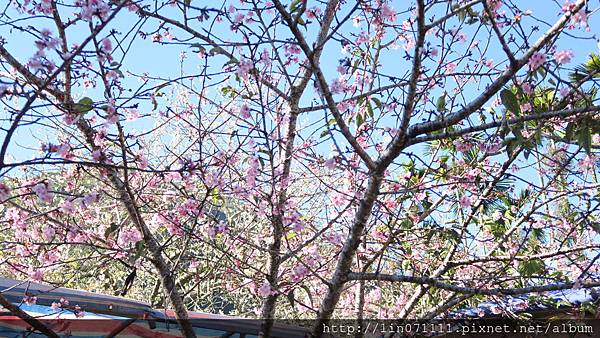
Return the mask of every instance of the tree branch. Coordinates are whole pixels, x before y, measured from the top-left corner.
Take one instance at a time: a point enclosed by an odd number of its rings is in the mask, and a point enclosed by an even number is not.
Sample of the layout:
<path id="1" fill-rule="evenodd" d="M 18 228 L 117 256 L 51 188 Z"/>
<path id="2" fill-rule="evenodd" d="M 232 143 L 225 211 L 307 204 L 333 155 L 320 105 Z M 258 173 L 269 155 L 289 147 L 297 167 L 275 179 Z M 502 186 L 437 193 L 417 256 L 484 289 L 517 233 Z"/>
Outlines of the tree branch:
<path id="1" fill-rule="evenodd" d="M 409 283 L 421 285 L 428 285 L 436 288 L 464 294 L 496 296 L 507 295 L 519 295 L 537 292 L 542 292 L 573 289 L 577 282 L 569 282 L 519 288 L 490 288 L 488 289 L 473 287 L 460 286 L 448 283 L 440 279 L 425 276 L 421 277 L 401 275 L 397 275 L 373 273 L 359 273 L 353 272 L 348 274 L 348 280 L 365 280 Z M 582 288 L 591 288 L 600 286 L 600 281 L 587 281 L 579 283 Z"/>

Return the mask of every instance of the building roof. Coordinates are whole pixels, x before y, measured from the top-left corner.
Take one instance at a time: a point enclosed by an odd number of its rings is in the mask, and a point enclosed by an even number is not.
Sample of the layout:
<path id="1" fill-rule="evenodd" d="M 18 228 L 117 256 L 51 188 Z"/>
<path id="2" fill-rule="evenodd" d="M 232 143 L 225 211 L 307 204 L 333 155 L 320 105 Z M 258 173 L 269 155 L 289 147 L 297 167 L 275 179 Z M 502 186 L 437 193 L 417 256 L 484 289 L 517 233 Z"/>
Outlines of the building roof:
<path id="1" fill-rule="evenodd" d="M 579 289 L 569 289 L 517 296 L 508 296 L 495 300 L 486 301 L 481 303 L 475 307 L 458 310 L 450 314 L 450 317 L 469 318 L 480 318 L 499 317 L 510 313 L 517 314 L 526 312 L 534 314 L 556 312 L 580 306 L 586 303 L 600 303 L 600 288 L 591 288 L 585 289 L 581 288 Z"/>
<path id="2" fill-rule="evenodd" d="M 181 337 L 173 311 L 153 309 L 148 303 L 124 298 L 84 291 L 10 279 L 0 277 L 0 293 L 11 302 L 27 313 L 53 328 L 58 325 L 59 332 L 69 331 L 72 338 L 93 336 L 104 337 L 109 333 L 120 329 L 118 337 Z M 260 329 L 261 321 L 199 312 L 189 312 L 190 322 L 199 336 L 233 336 L 237 334 L 257 335 Z M 5 315 L 0 316 L 0 336 L 14 336 L 25 332 L 31 326 L 5 310 Z M 305 337 L 306 330 L 300 327 L 278 324 L 274 324 L 273 337 Z M 60 302 L 61 298 L 68 300 L 69 304 L 57 310 L 51 304 Z M 26 297 L 36 297 L 35 304 L 23 302 Z M 34 334 L 29 337 L 44 337 Z"/>

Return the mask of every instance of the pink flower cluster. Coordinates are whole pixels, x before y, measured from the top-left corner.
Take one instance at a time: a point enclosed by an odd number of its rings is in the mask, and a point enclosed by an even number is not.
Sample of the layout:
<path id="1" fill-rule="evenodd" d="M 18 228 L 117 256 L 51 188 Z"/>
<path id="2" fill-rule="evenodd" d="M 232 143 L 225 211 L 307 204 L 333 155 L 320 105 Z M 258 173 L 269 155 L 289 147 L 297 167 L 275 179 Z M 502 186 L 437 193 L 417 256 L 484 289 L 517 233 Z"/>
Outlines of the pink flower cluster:
<path id="1" fill-rule="evenodd" d="M 51 203 L 54 197 L 54 195 L 49 189 L 49 184 L 45 182 L 40 182 L 33 187 L 32 190 L 35 193 L 39 200 L 45 203 Z"/>
<path id="2" fill-rule="evenodd" d="M 96 16 L 102 20 L 106 19 L 110 10 L 110 6 L 103 0 L 76 0 L 73 4 L 81 9 L 79 15 L 80 18 L 86 21 L 91 21 L 94 16 Z"/>
<path id="3" fill-rule="evenodd" d="M 247 103 L 246 105 L 244 102 L 240 108 L 240 116 L 244 119 L 248 119 L 251 117 L 250 112 L 250 108 Z"/>
<path id="4" fill-rule="evenodd" d="M 591 31 L 588 22 L 588 14 L 585 9 L 581 9 L 571 16 L 571 21 L 568 27 L 570 29 L 574 29 L 576 25 L 578 25 L 585 28 L 586 31 Z M 576 4 L 571 2 L 568 0 L 563 4 L 562 9 L 563 13 L 573 13 L 576 7 Z"/>
<path id="5" fill-rule="evenodd" d="M 51 143 L 46 144 L 42 144 L 41 149 L 41 151 L 51 153 L 56 153 L 62 158 L 66 160 L 71 160 L 74 158 L 74 154 L 72 153 L 71 146 L 66 142 L 64 142 L 59 145 L 55 145 Z"/>
<path id="6" fill-rule="evenodd" d="M 246 173 L 246 185 L 248 189 L 252 189 L 256 187 L 256 179 L 259 173 L 258 167 L 259 168 L 260 163 L 258 158 L 257 157 L 253 157 L 249 159 L 249 166 Z"/>
<path id="7" fill-rule="evenodd" d="M 23 302 L 27 305 L 32 306 L 30 305 L 35 305 L 37 302 L 37 296 L 27 295 L 23 298 Z"/>
<path id="8" fill-rule="evenodd" d="M 57 302 L 52 302 L 51 307 L 53 311 L 57 312 L 66 307 L 69 305 L 69 301 L 63 298 L 59 298 L 61 299 Z"/>
<path id="9" fill-rule="evenodd" d="M 10 189 L 6 184 L 0 182 L 0 202 L 2 202 L 9 198 L 11 190 Z"/>
<path id="10" fill-rule="evenodd" d="M 293 268 L 291 275 L 291 278 L 294 283 L 301 281 L 302 279 L 308 275 L 309 271 L 307 267 L 303 265 L 300 264 Z"/>
<path id="11" fill-rule="evenodd" d="M 269 282 L 265 281 L 257 290 L 257 293 L 260 297 L 265 298 L 271 295 L 276 293 L 272 288 Z"/>
<path id="12" fill-rule="evenodd" d="M 254 66 L 252 61 L 248 59 L 244 58 L 239 62 L 238 67 L 235 73 L 236 75 L 245 80 L 249 79 L 248 78 L 249 73 L 253 68 Z"/>
<path id="13" fill-rule="evenodd" d="M 565 64 L 570 62 L 574 56 L 574 55 L 573 51 L 569 50 L 562 50 L 554 53 L 554 57 L 557 62 L 561 64 Z"/>
<path id="14" fill-rule="evenodd" d="M 122 247 L 126 247 L 130 244 L 132 243 L 134 244 L 138 242 L 142 239 L 142 236 L 140 232 L 136 229 L 124 229 L 119 233 L 118 244 Z"/>
<path id="15" fill-rule="evenodd" d="M 546 62 L 546 55 L 542 53 L 539 52 L 535 52 L 530 58 L 528 62 L 528 67 L 530 71 L 533 71 L 537 69 L 541 66 Z"/>

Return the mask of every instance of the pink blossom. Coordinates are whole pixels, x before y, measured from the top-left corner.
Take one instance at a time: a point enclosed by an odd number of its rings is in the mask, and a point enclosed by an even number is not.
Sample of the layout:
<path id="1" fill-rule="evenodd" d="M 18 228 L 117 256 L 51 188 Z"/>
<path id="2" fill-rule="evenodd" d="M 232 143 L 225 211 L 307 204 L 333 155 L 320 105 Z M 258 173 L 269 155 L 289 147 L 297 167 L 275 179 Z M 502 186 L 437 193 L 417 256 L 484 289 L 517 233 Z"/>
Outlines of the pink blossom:
<path id="1" fill-rule="evenodd" d="M 245 17 L 245 15 L 243 13 L 239 12 L 235 15 L 233 22 L 235 23 L 233 24 L 241 24 Z"/>
<path id="2" fill-rule="evenodd" d="M 85 195 L 82 201 L 84 205 L 84 207 L 87 207 L 94 203 L 98 202 L 99 200 L 99 196 L 98 192 L 94 191 L 91 192 Z"/>
<path id="3" fill-rule="evenodd" d="M 330 197 L 335 206 L 341 206 L 345 204 L 348 200 L 347 194 L 336 192 Z"/>
<path id="4" fill-rule="evenodd" d="M 246 104 L 244 103 L 240 108 L 240 114 L 243 119 L 247 119 L 251 118 L 250 111 L 250 107 Z"/>
<path id="5" fill-rule="evenodd" d="M 5 97 L 3 96 L 8 95 L 10 94 L 10 90 L 9 86 L 2 84 L 0 84 L 0 98 Z"/>
<path id="6" fill-rule="evenodd" d="M 139 117 L 139 111 L 136 109 L 125 109 L 125 111 L 127 114 L 127 121 L 132 122 L 138 119 Z"/>
<path id="7" fill-rule="evenodd" d="M 43 56 L 39 55 L 36 55 L 30 59 L 27 64 L 31 71 L 32 70 L 34 72 L 39 70 L 43 68 L 43 60 L 40 58 Z"/>
<path id="8" fill-rule="evenodd" d="M 527 94 L 532 94 L 533 92 L 533 88 L 529 82 L 526 82 L 521 85 L 522 90 Z"/>
<path id="9" fill-rule="evenodd" d="M 468 151 L 472 148 L 472 145 L 468 142 L 467 142 L 460 140 L 456 140 L 452 142 L 458 152 L 464 153 Z"/>
<path id="10" fill-rule="evenodd" d="M 261 54 L 261 60 L 266 67 L 270 67 L 271 63 L 271 60 L 269 51 L 265 48 Z"/>
<path id="11" fill-rule="evenodd" d="M 525 310 L 529 307 L 529 303 L 526 301 L 519 301 L 518 303 L 514 305 L 514 309 L 517 310 L 521 311 Z"/>
<path id="12" fill-rule="evenodd" d="M 362 21 L 360 17 L 359 16 L 355 16 L 352 18 L 353 26 L 358 28 L 359 26 L 360 28 L 361 21 Z"/>
<path id="13" fill-rule="evenodd" d="M 306 13 L 306 17 L 309 19 L 316 19 L 322 12 L 320 8 L 316 7 L 312 7 L 312 8 L 307 9 L 305 13 Z"/>
<path id="14" fill-rule="evenodd" d="M 446 64 L 445 69 L 447 73 L 453 73 L 455 70 L 457 66 L 454 62 L 449 62 L 451 63 Z"/>
<path id="15" fill-rule="evenodd" d="M 571 18 L 571 22 L 568 28 L 573 30 L 577 24 L 585 28 L 587 32 L 590 30 L 588 22 L 588 14 L 585 9 L 581 9 L 573 14 Z M 562 7 L 562 11 L 565 13 L 573 13 L 577 5 L 567 0 Z"/>
<path id="16" fill-rule="evenodd" d="M 293 268 L 291 276 L 292 281 L 294 282 L 298 282 L 308 275 L 309 271 L 306 266 L 302 265 L 297 265 L 297 266 Z"/>
<path id="17" fill-rule="evenodd" d="M 23 298 L 23 302 L 27 305 L 32 306 L 30 305 L 35 305 L 37 302 L 37 298 L 36 296 L 28 295 Z"/>
<path id="18" fill-rule="evenodd" d="M 289 43 L 284 45 L 284 54 L 289 57 L 289 56 L 293 55 L 297 55 L 301 53 L 301 51 L 300 47 L 296 44 L 293 44 Z"/>
<path id="19" fill-rule="evenodd" d="M 40 201 L 44 202 L 45 203 L 51 203 L 54 197 L 53 193 L 49 191 L 49 188 L 47 183 L 43 182 L 36 184 L 32 189 L 32 191 L 36 194 Z"/>
<path id="20" fill-rule="evenodd" d="M 462 208 L 466 208 L 470 207 L 472 202 L 470 197 L 466 195 L 464 195 L 460 198 L 459 203 Z"/>
<path id="21" fill-rule="evenodd" d="M 78 318 L 83 318 L 85 316 L 85 312 L 82 310 L 80 306 L 76 305 L 73 311 L 73 312 L 77 319 Z"/>
<path id="22" fill-rule="evenodd" d="M 383 3 L 380 8 L 382 17 L 385 21 L 394 22 L 396 21 L 397 15 L 396 11 L 386 3 Z"/>
<path id="23" fill-rule="evenodd" d="M 454 30 L 450 32 L 453 34 L 454 38 L 455 41 L 459 41 L 460 43 L 464 43 L 467 41 L 467 37 L 465 33 L 461 31 L 456 31 Z"/>
<path id="24" fill-rule="evenodd" d="M 0 182 L 0 202 L 2 202 L 9 198 L 10 196 L 11 191 L 9 187 L 5 184 Z"/>
<path id="25" fill-rule="evenodd" d="M 166 40 L 171 41 L 174 39 L 174 35 L 169 31 L 166 31 L 163 35 L 163 36 Z"/>
<path id="26" fill-rule="evenodd" d="M 272 289 L 270 284 L 266 281 L 258 288 L 257 293 L 260 297 L 265 298 L 273 294 L 274 292 Z"/>
<path id="27" fill-rule="evenodd" d="M 520 106 L 521 111 L 524 112 L 531 112 L 532 110 L 532 104 L 528 102 Z"/>
<path id="28" fill-rule="evenodd" d="M 100 162 L 100 161 L 102 158 L 102 152 L 99 150 L 97 149 L 92 152 L 92 159 L 96 162 Z"/>
<path id="29" fill-rule="evenodd" d="M 405 50 L 409 50 L 413 48 L 415 46 L 416 42 L 414 38 L 410 36 L 408 36 L 404 38 L 405 43 L 404 43 L 403 47 Z"/>
<path id="30" fill-rule="evenodd" d="M 64 200 L 60 205 L 60 211 L 61 211 L 68 215 L 71 215 L 75 213 L 75 204 L 73 204 L 73 202 L 68 200 Z"/>
<path id="31" fill-rule="evenodd" d="M 69 305 L 69 301 L 63 298 L 62 298 L 57 302 L 53 302 L 51 306 L 52 310 L 54 311 L 58 311 L 65 307 Z"/>
<path id="32" fill-rule="evenodd" d="M 252 189 L 256 186 L 256 177 L 258 176 L 259 172 L 258 168 L 260 163 L 257 157 L 253 157 L 249 159 L 249 166 L 246 172 L 246 182 L 247 188 Z"/>
<path id="33" fill-rule="evenodd" d="M 103 0 L 75 0 L 74 5 L 78 8 L 80 8 L 79 17 L 86 21 L 91 21 L 93 16 L 96 16 L 103 20 L 107 18 L 110 8 L 108 4 Z"/>
<path id="34" fill-rule="evenodd" d="M 598 157 L 593 155 L 586 155 L 583 159 L 578 162 L 578 165 L 582 170 L 587 171 L 591 171 L 595 168 Z"/>
<path id="35" fill-rule="evenodd" d="M 30 278 L 35 281 L 42 281 L 43 277 L 44 277 L 44 273 L 41 269 L 32 267 L 29 267 L 27 274 L 28 274 L 29 278 Z"/>
<path id="36" fill-rule="evenodd" d="M 332 94 L 336 94 L 343 93 L 346 89 L 346 79 L 342 76 L 340 76 L 340 77 L 334 80 L 331 85 L 330 88 Z"/>
<path id="37" fill-rule="evenodd" d="M 492 306 L 490 309 L 492 313 L 497 315 L 502 313 L 502 308 L 498 306 Z"/>
<path id="38" fill-rule="evenodd" d="M 140 169 L 146 169 L 148 166 L 148 161 L 144 153 L 142 152 L 141 152 L 137 154 L 135 158 L 137 164 Z"/>
<path id="39" fill-rule="evenodd" d="M 530 58 L 528 62 L 528 67 L 530 71 L 536 70 L 538 68 L 543 65 L 546 61 L 546 55 L 542 53 L 538 52 L 535 52 Z"/>
<path id="40" fill-rule="evenodd" d="M 326 160 L 324 164 L 327 169 L 331 170 L 335 168 L 336 164 L 336 158 L 337 157 L 333 156 L 332 157 Z"/>
<path id="41" fill-rule="evenodd" d="M 131 243 L 136 243 L 142 239 L 142 235 L 140 233 L 137 229 L 125 229 L 120 232 L 118 240 L 118 244 L 123 247 L 127 246 Z"/>
<path id="42" fill-rule="evenodd" d="M 554 57 L 557 62 L 561 64 L 564 64 L 569 63 L 574 56 L 574 53 L 570 50 L 563 50 L 555 52 Z"/>
<path id="43" fill-rule="evenodd" d="M 74 158 L 74 156 L 71 151 L 71 146 L 67 143 L 61 143 L 63 144 L 59 145 L 57 151 L 56 151 L 63 159 L 70 160 Z"/>
<path id="44" fill-rule="evenodd" d="M 487 142 L 483 142 L 479 143 L 479 149 L 485 153 L 488 154 L 492 154 L 498 152 L 502 147 L 502 142 L 500 139 L 496 138 L 494 139 L 488 140 Z"/>
<path id="45" fill-rule="evenodd" d="M 244 58 L 239 62 L 238 67 L 235 73 L 238 76 L 243 79 L 247 80 L 248 78 L 249 73 L 253 68 L 254 66 L 252 61 Z"/>
<path id="46" fill-rule="evenodd" d="M 36 9 L 44 14 L 50 15 L 53 13 L 52 0 L 42 0 L 38 7 Z"/>
<path id="47" fill-rule="evenodd" d="M 110 53 L 112 50 L 112 44 L 110 39 L 106 38 L 107 39 L 102 40 L 101 46 L 101 50 L 105 52 L 106 53 Z"/>
<path id="48" fill-rule="evenodd" d="M 94 135 L 94 140 L 93 138 L 94 145 L 102 148 L 104 145 L 108 131 L 104 127 L 99 129 L 98 129 Z"/>
<path id="49" fill-rule="evenodd" d="M 48 242 L 52 241 L 53 238 L 55 234 L 55 230 L 54 229 L 51 225 L 47 224 L 46 224 L 43 229 L 42 235 L 43 235 L 44 240 L 46 240 Z"/>

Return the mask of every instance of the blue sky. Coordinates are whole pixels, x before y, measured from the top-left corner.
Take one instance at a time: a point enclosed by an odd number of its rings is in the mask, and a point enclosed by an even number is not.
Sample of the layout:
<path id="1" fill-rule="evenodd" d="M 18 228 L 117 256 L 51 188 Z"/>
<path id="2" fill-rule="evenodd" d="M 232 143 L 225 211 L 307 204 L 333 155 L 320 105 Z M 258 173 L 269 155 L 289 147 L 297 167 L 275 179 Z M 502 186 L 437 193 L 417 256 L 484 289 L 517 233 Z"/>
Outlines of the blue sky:
<path id="1" fill-rule="evenodd" d="M 147 72 L 151 75 L 172 79 L 180 75 L 182 71 L 187 74 L 198 74 L 205 61 L 198 57 L 189 46 L 151 43 L 151 36 L 144 39 L 138 36 L 133 41 L 121 69 L 140 74 Z M 20 60 L 25 63 L 36 50 L 33 44 L 34 39 L 29 33 L 10 30 L 8 24 L 0 25 L 0 36 L 6 40 L 6 48 Z M 571 49 L 575 54 L 573 65 L 582 62 L 590 52 L 598 52 L 597 41 L 590 38 L 582 39 L 563 35 L 559 44 L 559 49 Z M 560 15 L 560 5 L 553 1 L 536 2 L 526 1 L 516 1 L 517 5 L 532 9 L 533 14 L 551 23 Z M 133 34 L 137 33 L 140 19 L 134 14 L 125 10 L 99 35 L 104 38 L 113 29 L 121 33 L 117 36 L 121 37 L 133 27 Z M 410 68 L 410 61 L 403 59 L 405 51 L 401 48 L 396 51 L 385 54 L 381 61 L 383 66 L 380 71 L 390 74 L 403 74 Z M 330 83 L 337 77 L 336 69 L 340 58 L 345 57 L 339 52 L 340 47 L 338 43 L 332 43 L 325 49 L 321 63 Z M 25 152 L 18 144 L 32 145 L 30 138 L 34 135 L 44 137 L 37 130 L 26 128 L 20 130 L 14 139 L 11 155 L 22 159 Z M 89 34 L 89 29 L 81 23 L 67 30 L 71 44 L 81 41 Z M 232 33 L 226 20 L 219 24 L 212 26 L 214 35 L 230 38 L 234 41 L 239 41 L 239 37 Z M 54 31 L 51 19 L 34 18 L 16 23 L 30 25 L 38 29 L 47 27 Z M 504 60 L 505 56 L 497 43 L 493 41 L 494 46 L 486 56 L 497 61 Z M 83 91 L 78 89 L 78 95 L 91 97 L 95 101 L 102 100 L 102 90 L 92 89 Z M 209 66 L 217 72 L 226 60 L 221 57 L 209 58 Z M 350 39 L 352 34 L 356 34 L 361 30 L 347 23 L 341 32 Z M 524 21 L 528 20 L 532 26 L 538 25 L 540 30 L 533 35 L 538 36 L 549 26 L 545 23 L 535 22 L 529 17 L 524 16 Z M 480 89 L 477 84 L 473 84 L 463 93 L 467 97 L 475 97 Z M 142 31 L 151 32 L 158 26 L 155 19 L 144 23 Z M 140 83 L 135 79 L 127 78 L 123 80 L 125 87 L 137 89 Z M 149 119 L 143 119 L 136 123 L 136 128 L 147 128 L 153 124 Z M 593 33 L 600 25 L 597 16 L 592 16 L 589 22 Z M 305 33 L 310 43 L 314 40 L 316 29 L 314 25 Z M 176 18 L 182 16 L 173 9 L 167 8 L 162 14 Z M 190 36 L 173 27 L 170 31 L 179 38 L 186 38 Z M 403 1 L 392 1 L 393 6 L 397 9 L 404 9 L 407 4 Z M 591 36 L 580 30 L 572 30 L 567 33 L 579 36 Z M 315 97 L 304 95 L 302 104 L 309 105 Z M 435 95 L 441 95 L 442 91 L 450 91 L 450 88 L 439 88 Z M 187 55 L 182 68 L 180 61 L 182 52 Z M 467 28 L 463 30 L 469 37 L 474 33 Z M 150 109 L 150 105 L 145 106 L 141 104 L 141 110 Z M 398 21 L 402 22 L 407 16 L 400 15 Z M 63 19 L 69 17 L 68 13 L 62 12 Z M 315 116 L 321 117 L 323 113 L 315 112 Z M 290 36 L 283 32 L 282 39 Z M 153 86 L 162 82 L 154 81 Z M 326 147 L 322 151 L 326 152 L 330 149 Z M 12 12 L 15 18 L 21 17 Z M 200 41 L 191 39 L 191 43 Z M 168 87 L 165 92 L 169 92 Z"/>

